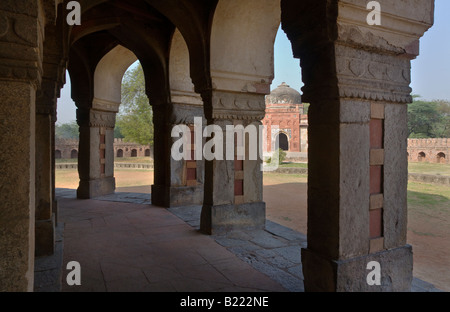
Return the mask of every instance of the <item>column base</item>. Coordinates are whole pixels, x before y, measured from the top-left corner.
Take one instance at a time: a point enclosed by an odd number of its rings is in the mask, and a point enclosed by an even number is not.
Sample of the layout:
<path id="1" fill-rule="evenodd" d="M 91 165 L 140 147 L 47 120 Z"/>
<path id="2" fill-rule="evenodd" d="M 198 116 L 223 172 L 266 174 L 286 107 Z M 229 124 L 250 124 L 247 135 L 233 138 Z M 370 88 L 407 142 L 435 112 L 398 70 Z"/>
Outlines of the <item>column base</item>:
<path id="1" fill-rule="evenodd" d="M 106 177 L 104 178 L 87 181 L 81 181 L 77 190 L 77 199 L 89 199 L 115 193 L 115 177 Z"/>
<path id="2" fill-rule="evenodd" d="M 257 202 L 255 203 L 246 203 L 238 205 L 219 205 L 215 206 L 207 205 L 203 205 L 201 216 L 201 220 L 200 229 L 203 233 L 211 235 L 221 234 L 233 231 L 244 230 L 265 229 L 266 213 L 266 206 L 265 202 Z"/>
<path id="3" fill-rule="evenodd" d="M 203 202 L 203 185 L 200 184 L 196 186 L 170 187 L 163 185 L 152 185 L 151 195 L 152 201 L 152 205 L 169 208 L 173 207 L 177 207 L 197 205 L 201 205 Z"/>
<path id="4" fill-rule="evenodd" d="M 35 224 L 35 257 L 49 256 L 54 254 L 55 244 L 55 218 L 53 214 L 52 219 L 46 220 L 37 220 Z"/>
<path id="5" fill-rule="evenodd" d="M 338 261 L 326 259 L 308 249 L 302 249 L 302 260 L 305 291 L 310 292 L 411 292 L 413 261 L 412 246 L 406 245 L 401 247 L 364 256 Z M 381 271 L 381 285 L 376 285 L 370 286 L 367 282 L 367 275 L 373 271 L 366 268 L 367 264 L 372 261 L 376 261 L 380 263 Z"/>

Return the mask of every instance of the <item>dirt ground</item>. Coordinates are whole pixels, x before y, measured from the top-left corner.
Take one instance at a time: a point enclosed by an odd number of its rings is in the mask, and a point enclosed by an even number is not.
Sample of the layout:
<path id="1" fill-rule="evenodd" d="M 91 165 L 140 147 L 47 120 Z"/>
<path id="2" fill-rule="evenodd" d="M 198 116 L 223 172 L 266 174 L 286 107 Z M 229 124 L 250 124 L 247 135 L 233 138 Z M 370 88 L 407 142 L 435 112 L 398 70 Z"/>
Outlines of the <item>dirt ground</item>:
<path id="1" fill-rule="evenodd" d="M 438 288 L 450 292 L 450 220 L 447 214 L 442 212 L 442 216 L 425 217 L 412 211 L 408 214 L 408 224 L 407 243 L 413 246 L 414 262 L 414 276 L 422 279 L 433 284 Z M 266 174 L 264 178 L 264 200 L 266 204 L 266 214 L 268 219 L 275 222 L 303 233 L 307 233 L 307 181 L 306 176 L 296 175 Z M 147 171 L 129 170 L 117 170 L 115 173 L 118 190 L 128 191 L 130 187 L 149 185 L 153 184 L 153 175 Z M 76 188 L 78 183 L 78 173 L 74 171 L 57 171 L 57 188 Z"/>
<path id="2" fill-rule="evenodd" d="M 409 206 L 408 220 L 407 243 L 411 245 L 413 249 L 413 275 L 423 280 L 433 284 L 438 288 L 445 291 L 450 291 L 450 217 L 447 211 L 440 211 L 427 214 L 425 209 Z M 264 200 L 266 203 L 267 210 L 266 214 L 268 219 L 303 233 L 307 232 L 307 187 L 306 178 L 285 175 L 271 174 L 264 175 Z M 447 199 L 446 203 L 450 203 Z"/>

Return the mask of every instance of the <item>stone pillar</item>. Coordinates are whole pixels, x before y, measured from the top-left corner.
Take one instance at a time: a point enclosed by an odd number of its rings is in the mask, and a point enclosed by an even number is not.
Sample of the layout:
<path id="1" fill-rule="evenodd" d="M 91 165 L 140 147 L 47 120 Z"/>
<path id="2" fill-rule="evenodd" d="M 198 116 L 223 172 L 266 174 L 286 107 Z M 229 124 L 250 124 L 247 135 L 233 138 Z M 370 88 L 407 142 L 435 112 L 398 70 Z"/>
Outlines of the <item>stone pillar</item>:
<path id="1" fill-rule="evenodd" d="M 2 1 L 0 5 L 0 121 L 0 145 L 2 149 L 0 156 L 0 216 L 0 291 L 32 291 L 34 282 L 35 210 L 35 108 L 36 91 L 41 82 L 42 72 L 42 44 L 44 36 L 44 18 L 38 1 L 29 1 L 25 7 L 22 2 Z"/>
<path id="2" fill-rule="evenodd" d="M 38 97 L 36 103 L 36 143 L 36 220 L 35 229 L 36 235 L 35 256 L 47 256 L 53 254 L 54 250 L 55 234 L 54 235 L 55 225 L 55 215 L 53 211 L 53 157 L 54 151 L 52 148 L 52 125 L 53 127 L 52 116 L 55 108 L 56 94 L 56 84 L 52 81 L 44 81 L 42 85 L 42 90 L 38 92 Z"/>
<path id="3" fill-rule="evenodd" d="M 406 242 L 407 204 L 407 160 L 406 156 L 407 140 L 407 103 L 411 102 L 410 73 L 410 59 L 418 53 L 418 38 L 425 30 L 423 22 L 415 17 L 404 4 L 394 8 L 384 4 L 384 25 L 390 30 L 361 23 L 360 18 L 367 16 L 365 7 L 347 6 L 341 0 L 335 7 L 327 5 L 325 1 L 309 1 L 307 5 L 315 7 L 310 15 L 299 18 L 286 1 L 282 5 L 285 23 L 284 28 L 293 43 L 294 54 L 301 59 L 303 78 L 305 84 L 303 100 L 312 104 L 309 109 L 308 192 L 308 246 L 302 250 L 302 257 L 305 291 L 410 291 L 412 279 L 412 249 Z M 380 285 L 369 285 L 367 279 L 374 267 L 368 266 L 373 260 L 380 264 Z M 302 25 L 317 24 L 317 19 L 323 19 L 323 24 L 305 35 L 298 31 L 300 19 Z M 415 28 L 416 39 L 404 35 Z M 433 10 L 428 4 L 423 7 L 425 13 Z M 401 24 L 394 19 L 403 14 Z"/>
<path id="4" fill-rule="evenodd" d="M 55 227 L 59 226 L 58 225 L 59 208 L 57 199 L 56 198 L 56 191 L 55 162 L 56 164 L 55 157 L 55 125 L 57 120 L 56 109 L 55 110 L 52 115 L 51 132 L 51 152 L 52 150 L 51 158 L 52 168 L 51 166 L 52 184 L 52 209 L 53 213 L 55 216 Z"/>
<path id="5" fill-rule="evenodd" d="M 59 29 L 54 20 L 56 18 L 54 10 L 51 6 L 47 8 L 48 15 L 46 16 L 48 24 L 45 29 L 45 34 L 43 68 L 44 73 L 41 86 L 37 93 L 36 106 L 36 241 L 35 252 L 36 256 L 45 256 L 53 254 L 55 239 L 55 228 L 57 221 L 57 206 L 55 198 L 54 153 L 54 128 L 56 120 L 56 106 L 57 98 L 60 94 L 60 90 L 65 81 L 65 61 L 62 56 L 62 44 L 58 37 Z"/>
<path id="6" fill-rule="evenodd" d="M 237 145 L 245 146 L 245 160 L 227 159 L 226 154 L 227 147 L 223 145 L 223 160 L 205 160 L 205 178 L 204 199 L 201 217 L 201 230 L 208 234 L 215 234 L 242 229 L 263 229 L 265 225 L 265 204 L 262 197 L 262 175 L 261 166 L 262 162 L 258 151 L 259 137 L 254 138 L 256 145 L 256 160 L 250 160 L 249 155 L 253 151 L 249 146 L 249 140 L 246 140 L 245 145 L 241 142 L 233 142 Z M 259 94 L 214 91 L 204 95 L 205 106 L 205 114 L 209 125 L 215 125 L 221 127 L 225 145 L 226 139 L 226 127 L 240 125 L 245 128 L 250 125 L 258 129 L 260 122 L 264 116 L 265 102 L 264 95 Z"/>
<path id="7" fill-rule="evenodd" d="M 165 108 L 153 106 L 155 131 L 154 140 L 154 185 L 152 185 L 152 204 L 164 207 L 174 207 L 196 205 L 202 205 L 203 199 L 204 159 L 190 161 L 184 160 L 174 160 L 171 154 L 171 148 L 177 138 L 171 138 L 171 132 L 174 126 L 183 124 L 190 126 L 193 132 L 194 117 L 200 117 L 203 121 L 203 107 L 192 103 L 186 104 L 176 103 L 172 103 Z"/>
<path id="8" fill-rule="evenodd" d="M 81 199 L 88 199 L 114 193 L 115 189 L 114 166 L 114 132 L 116 113 L 112 112 L 101 111 L 93 109 L 77 109 L 77 121 L 80 128 L 80 135 L 78 161 L 78 168 L 80 179 L 80 183 L 77 192 L 77 197 Z"/>

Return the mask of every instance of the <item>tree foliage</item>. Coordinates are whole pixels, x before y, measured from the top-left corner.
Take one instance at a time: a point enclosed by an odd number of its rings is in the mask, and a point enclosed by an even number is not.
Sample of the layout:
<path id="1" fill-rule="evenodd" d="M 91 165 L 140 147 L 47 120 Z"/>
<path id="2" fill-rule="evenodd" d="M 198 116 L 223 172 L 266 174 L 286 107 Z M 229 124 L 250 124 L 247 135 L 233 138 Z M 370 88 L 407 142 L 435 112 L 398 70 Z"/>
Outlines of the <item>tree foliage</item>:
<path id="1" fill-rule="evenodd" d="M 78 139 L 79 137 L 79 129 L 78 125 L 74 120 L 73 122 L 64 124 L 58 125 L 55 126 L 55 135 L 56 139 Z"/>
<path id="2" fill-rule="evenodd" d="M 117 118 L 117 127 L 120 128 L 120 133 L 123 137 L 125 141 L 138 143 L 144 145 L 153 144 L 154 129 L 153 128 L 153 113 L 147 96 L 145 90 L 145 79 L 141 63 L 139 65 L 127 71 L 122 82 L 122 103 L 120 111 Z"/>
<path id="3" fill-rule="evenodd" d="M 420 100 L 420 97 L 414 95 L 414 101 L 408 107 L 408 134 L 410 138 L 441 138 L 450 137 L 450 102 L 441 100 L 433 101 L 426 101 Z"/>
<path id="4" fill-rule="evenodd" d="M 266 161 L 269 165 L 272 161 L 272 158 L 274 161 L 278 161 L 278 164 L 281 165 L 284 161 L 286 159 L 287 155 L 286 151 L 285 151 L 280 148 L 278 150 L 273 153 L 272 157 L 269 157 Z"/>

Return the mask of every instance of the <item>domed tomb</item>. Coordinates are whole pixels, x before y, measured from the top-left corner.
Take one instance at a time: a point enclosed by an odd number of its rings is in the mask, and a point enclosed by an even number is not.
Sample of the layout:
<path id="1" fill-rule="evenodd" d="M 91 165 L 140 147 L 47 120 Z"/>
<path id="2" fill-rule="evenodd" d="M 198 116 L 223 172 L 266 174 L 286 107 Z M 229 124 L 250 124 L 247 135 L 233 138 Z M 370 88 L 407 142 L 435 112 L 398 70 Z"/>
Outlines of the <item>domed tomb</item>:
<path id="1" fill-rule="evenodd" d="M 302 104 L 301 95 L 299 92 L 292 88 L 284 82 L 280 85 L 269 94 L 266 98 L 266 104 Z"/>

